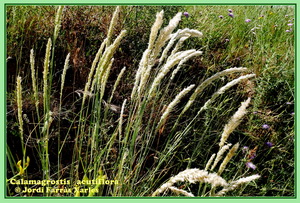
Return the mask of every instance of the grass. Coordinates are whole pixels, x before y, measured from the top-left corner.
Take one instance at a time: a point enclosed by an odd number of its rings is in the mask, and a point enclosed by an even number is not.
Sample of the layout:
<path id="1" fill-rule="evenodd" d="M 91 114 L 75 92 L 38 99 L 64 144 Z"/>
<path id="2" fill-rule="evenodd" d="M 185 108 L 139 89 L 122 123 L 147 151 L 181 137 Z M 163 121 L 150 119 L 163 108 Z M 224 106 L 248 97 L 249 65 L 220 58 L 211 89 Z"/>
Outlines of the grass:
<path id="1" fill-rule="evenodd" d="M 192 196 L 294 196 L 294 79 L 294 32 L 293 27 L 294 7 L 288 6 L 131 6 L 117 8 L 112 6 L 68 6 L 59 8 L 54 6 L 7 6 L 7 73 L 7 196 L 152 196 L 161 195 Z M 66 180 L 70 183 L 45 183 L 43 193 L 16 192 L 11 180 L 51 180 Z M 239 118 L 239 106 L 250 97 L 250 103 Z M 208 163 L 214 153 L 218 160 L 211 169 Z M 39 183 L 29 185 L 31 189 L 41 188 Z M 178 39 L 184 40 L 178 50 L 176 44 Z M 235 17 L 227 16 L 231 8 Z M 216 180 L 223 180 L 222 184 L 216 184 Z M 177 12 L 189 12 L 181 16 Z M 66 193 L 62 188 L 72 190 Z"/>

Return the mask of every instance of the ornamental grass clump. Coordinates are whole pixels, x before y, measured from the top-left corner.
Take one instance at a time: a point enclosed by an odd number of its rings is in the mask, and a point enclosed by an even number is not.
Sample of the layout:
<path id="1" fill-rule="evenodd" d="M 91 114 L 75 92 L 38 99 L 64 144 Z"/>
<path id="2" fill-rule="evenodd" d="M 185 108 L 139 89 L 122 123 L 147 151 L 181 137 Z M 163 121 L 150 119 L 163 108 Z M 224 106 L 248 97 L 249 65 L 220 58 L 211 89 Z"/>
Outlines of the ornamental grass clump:
<path id="1" fill-rule="evenodd" d="M 202 112 L 213 106 L 219 96 L 235 86 L 254 77 L 247 68 L 241 67 L 228 68 L 207 78 L 194 80 L 176 81 L 179 72 L 191 59 L 204 55 L 202 51 L 194 49 L 182 50 L 186 41 L 191 37 L 199 38 L 203 37 L 203 33 L 189 28 L 177 29 L 183 15 L 179 11 L 163 29 L 164 11 L 158 12 L 154 23 L 150 31 L 148 45 L 141 58 L 133 79 L 132 90 L 123 94 L 116 99 L 116 92 L 120 93 L 118 87 L 129 81 L 125 66 L 114 80 L 110 81 L 116 62 L 114 56 L 126 35 L 126 29 L 116 33 L 117 24 L 123 21 L 119 19 L 122 11 L 122 7 L 116 7 L 107 31 L 106 37 L 101 43 L 92 63 L 83 88 L 73 91 L 79 94 L 79 98 L 73 99 L 72 110 L 75 110 L 73 117 L 63 120 L 63 112 L 68 105 L 64 106 L 64 87 L 72 59 L 70 53 L 66 56 L 60 77 L 58 116 L 51 104 L 50 99 L 53 93 L 51 79 L 52 67 L 50 57 L 54 58 L 54 49 L 62 18 L 63 7 L 58 7 L 53 40 L 48 40 L 44 62 L 43 81 L 43 104 L 44 110 L 35 130 L 39 141 L 38 150 L 44 179 L 67 177 L 71 182 L 70 187 L 80 189 L 93 188 L 98 190 L 88 193 L 87 196 L 124 196 L 165 195 L 168 191 L 175 194 L 192 197 L 199 195 L 188 189 L 176 187 L 178 183 L 183 182 L 190 184 L 200 183 L 203 187 L 201 196 L 222 196 L 241 185 L 257 179 L 257 175 L 230 181 L 226 181 L 221 175 L 225 174 L 234 156 L 238 153 L 239 143 L 233 144 L 227 142 L 231 133 L 238 127 L 246 113 L 246 109 L 250 102 L 250 98 L 243 103 L 224 128 L 219 144 L 219 150 L 211 155 L 203 170 L 187 168 L 161 185 L 173 166 L 179 151 L 185 147 L 184 140 L 192 141 L 195 132 L 193 128 L 197 123 Z M 94 180 L 104 176 L 109 180 L 116 180 L 123 184 L 117 185 L 76 185 L 75 183 L 82 180 Z M 38 105 L 38 87 L 35 70 L 34 54 L 32 49 L 30 53 L 32 85 L 35 104 Z M 21 137 L 23 137 L 22 107 L 21 80 L 17 78 L 18 118 Z M 215 91 L 205 90 L 224 77 L 228 77 L 228 82 L 220 87 Z M 52 164 L 50 157 L 50 147 L 57 147 L 57 163 Z M 65 166 L 63 159 L 65 151 L 71 154 L 69 166 Z M 58 144 L 50 145 L 52 141 L 51 136 L 56 136 Z M 184 116 L 188 116 L 185 122 L 179 123 Z M 61 123 L 70 124 L 66 129 Z M 70 195 L 80 196 L 84 194 L 75 193 Z M 57 167 L 58 173 L 52 170 Z M 205 98 L 200 97 L 205 93 Z M 188 158 L 193 161 L 197 159 Z"/>
<path id="2" fill-rule="evenodd" d="M 193 169 L 187 169 L 172 177 L 165 183 L 152 193 L 152 196 L 164 195 L 165 192 L 169 190 L 170 191 L 178 196 L 183 196 L 194 197 L 195 195 L 190 191 L 185 190 L 175 187 L 174 184 L 178 182 L 187 182 L 193 184 L 199 182 L 199 188 L 202 184 L 211 184 L 210 191 L 206 192 L 206 185 L 205 185 L 204 190 L 202 187 L 203 192 L 201 196 L 206 196 L 207 194 L 210 196 L 223 196 L 227 193 L 236 189 L 241 185 L 246 184 L 261 177 L 257 174 L 246 177 L 242 177 L 236 180 L 227 181 L 221 177 L 222 174 L 226 168 L 230 161 L 236 153 L 239 147 L 239 143 L 237 143 L 231 148 L 231 143 L 224 145 L 225 142 L 228 138 L 231 132 L 239 125 L 242 118 L 246 113 L 246 109 L 250 102 L 251 98 L 249 98 L 244 102 L 243 102 L 235 114 L 234 114 L 225 127 L 219 144 L 220 148 L 216 155 L 214 152 L 205 166 L 205 170 Z M 213 172 L 219 161 L 221 161 L 223 155 L 228 149 L 229 151 L 223 160 L 218 169 L 217 173 Z M 232 125 L 230 132 L 228 129 L 231 124 Z M 236 124 L 232 122 L 238 122 Z M 221 185 L 222 189 L 219 189 Z"/>
<path id="3" fill-rule="evenodd" d="M 79 124 L 76 136 L 76 140 L 72 158 L 73 162 L 80 160 L 85 168 L 89 168 L 94 172 L 88 174 L 84 172 L 84 175 L 92 179 L 97 177 L 97 168 L 99 168 L 102 163 L 101 157 L 107 158 L 111 152 L 111 148 L 116 141 L 115 139 L 117 134 L 122 132 L 122 126 L 117 127 L 110 137 L 106 134 L 105 129 L 108 114 L 107 112 L 109 107 L 114 105 L 105 102 L 103 98 L 107 89 L 107 82 L 114 60 L 113 56 L 126 34 L 126 30 L 122 30 L 115 39 L 113 39 L 115 27 L 118 22 L 119 15 L 121 8 L 117 7 L 113 15 L 108 31 L 107 36 L 103 41 L 95 57 L 91 67 L 83 93 L 81 104 L 81 109 L 79 115 Z M 74 174 L 73 179 L 75 182 L 79 177 L 78 171 L 76 169 L 81 164 L 77 161 L 76 165 L 72 165 L 71 169 L 71 173 Z M 91 141 L 86 145 L 83 143 L 85 138 L 83 135 L 87 135 Z M 82 152 L 89 152 L 89 156 L 82 157 Z M 96 150 L 100 147 L 104 147 L 105 148 L 101 151 Z M 91 114 L 88 110 L 88 108 L 94 109 Z M 115 89 L 119 82 L 117 81 L 114 87 Z M 125 106 L 126 101 L 124 103 L 123 113 Z M 106 104 L 103 109 L 102 104 Z M 103 146 L 106 141 L 107 145 Z M 119 76 L 121 77 L 123 73 Z"/>

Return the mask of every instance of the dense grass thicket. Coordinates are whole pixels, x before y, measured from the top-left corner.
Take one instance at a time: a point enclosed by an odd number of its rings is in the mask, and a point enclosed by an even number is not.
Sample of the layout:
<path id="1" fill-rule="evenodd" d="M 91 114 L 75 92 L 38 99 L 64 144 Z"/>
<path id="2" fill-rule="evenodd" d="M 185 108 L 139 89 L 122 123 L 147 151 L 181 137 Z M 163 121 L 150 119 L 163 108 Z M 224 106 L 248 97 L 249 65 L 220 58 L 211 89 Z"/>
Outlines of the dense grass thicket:
<path id="1" fill-rule="evenodd" d="M 6 6 L 7 100 L 7 131 L 6 140 L 7 196 L 61 196 L 65 197 L 84 196 L 295 196 L 294 121 L 294 33 L 294 6 L 184 6 Z"/>

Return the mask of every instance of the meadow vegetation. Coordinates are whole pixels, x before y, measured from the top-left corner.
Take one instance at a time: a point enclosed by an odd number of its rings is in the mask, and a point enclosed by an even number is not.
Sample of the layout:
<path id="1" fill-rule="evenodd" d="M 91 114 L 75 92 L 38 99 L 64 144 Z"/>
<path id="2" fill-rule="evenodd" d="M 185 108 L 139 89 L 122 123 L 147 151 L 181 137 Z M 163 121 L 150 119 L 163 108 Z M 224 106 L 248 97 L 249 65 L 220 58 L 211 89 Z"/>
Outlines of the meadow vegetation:
<path id="1" fill-rule="evenodd" d="M 7 171 L 7 196 L 216 196 L 295 196 L 294 77 L 294 6 L 185 6 L 6 6 L 7 25 L 6 29 L 7 59 L 7 133 L 6 137 Z M 66 180 L 68 184 L 59 181 L 21 185 L 22 191 L 26 185 L 33 189 L 52 187 L 41 192 L 16 192 L 17 185 L 12 183 L 23 180 Z"/>

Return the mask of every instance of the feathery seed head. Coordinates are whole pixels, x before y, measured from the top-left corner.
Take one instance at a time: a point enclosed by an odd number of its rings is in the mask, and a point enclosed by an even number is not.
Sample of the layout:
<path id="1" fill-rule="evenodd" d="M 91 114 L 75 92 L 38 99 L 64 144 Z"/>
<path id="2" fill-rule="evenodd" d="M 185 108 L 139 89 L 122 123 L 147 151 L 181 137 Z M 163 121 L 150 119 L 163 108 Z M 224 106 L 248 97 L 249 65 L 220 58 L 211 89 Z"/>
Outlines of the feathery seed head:
<path id="1" fill-rule="evenodd" d="M 208 108 L 208 107 L 218 96 L 222 94 L 227 90 L 231 88 L 233 86 L 247 79 L 251 78 L 255 76 L 255 74 L 248 74 L 246 75 L 238 77 L 240 78 L 235 79 L 232 81 L 228 83 L 224 86 L 220 88 L 217 92 L 215 92 L 211 98 L 211 99 L 208 100 L 204 105 L 198 112 L 198 114 L 204 110 Z"/>
<path id="2" fill-rule="evenodd" d="M 214 169 L 220 160 L 222 159 L 223 155 L 225 152 L 226 151 L 230 148 L 232 144 L 230 143 L 226 145 L 221 148 L 220 148 L 218 152 L 215 160 L 211 168 L 211 171 L 214 170 Z"/>
<path id="3" fill-rule="evenodd" d="M 35 66 L 34 50 L 32 49 L 31 48 L 30 54 L 30 58 L 31 72 L 32 84 L 34 95 L 35 103 L 37 109 L 38 107 L 39 101 L 38 96 L 38 92 L 36 79 Z"/>
<path id="4" fill-rule="evenodd" d="M 59 6 L 57 10 L 56 16 L 55 19 L 55 23 L 54 36 L 54 40 L 55 42 L 58 36 L 59 30 L 60 32 L 61 24 L 62 16 L 63 8 L 64 8 L 63 6 Z"/>
<path id="5" fill-rule="evenodd" d="M 211 165 L 211 164 L 214 159 L 216 155 L 217 154 L 213 154 L 208 161 L 205 167 L 206 172 L 207 171 Z"/>
<path id="6" fill-rule="evenodd" d="M 156 19 L 153 25 L 152 26 L 150 35 L 149 40 L 148 46 L 148 50 L 152 50 L 154 44 L 157 37 L 158 32 L 161 27 L 163 23 L 163 20 L 164 12 L 162 9 L 162 11 L 156 14 Z"/>
<path id="7" fill-rule="evenodd" d="M 184 182 L 186 181 L 190 183 L 195 183 L 199 182 L 204 183 L 208 183 L 212 185 L 212 187 L 223 186 L 223 187 L 228 185 L 228 184 L 223 178 L 219 176 L 215 173 L 208 173 L 208 172 L 204 170 L 194 169 L 187 169 L 177 174 L 176 176 L 172 177 L 158 189 L 152 194 L 152 196 L 156 196 L 173 186 L 176 182 Z"/>
<path id="8" fill-rule="evenodd" d="M 158 55 L 160 53 L 161 49 L 165 44 L 171 37 L 171 34 L 177 26 L 181 19 L 182 14 L 183 13 L 179 12 L 170 20 L 168 26 L 167 26 L 161 30 L 159 35 L 154 46 L 154 50 L 152 52 L 152 56 L 154 60 Z"/>
<path id="9" fill-rule="evenodd" d="M 183 89 L 175 98 L 168 106 L 164 112 L 161 118 L 157 127 L 158 130 L 164 123 L 165 123 L 168 116 L 174 108 L 187 93 L 193 89 L 195 85 L 193 84 L 188 87 Z"/>
<path id="10" fill-rule="evenodd" d="M 23 120 L 22 113 L 23 115 L 22 110 L 22 91 L 21 78 L 19 75 L 17 78 L 17 100 L 18 114 L 19 128 L 21 136 L 22 138 L 23 134 Z"/>
<path id="11" fill-rule="evenodd" d="M 207 79 L 198 86 L 195 91 L 191 96 L 188 102 L 185 106 L 182 112 L 181 111 L 181 115 L 185 113 L 190 107 L 193 104 L 196 99 L 198 95 L 200 95 L 203 90 L 210 84 L 217 79 L 223 76 L 228 75 L 232 73 L 240 72 L 244 72 L 248 70 L 247 68 L 242 68 L 244 67 L 236 68 L 237 67 L 233 68 L 227 69 L 226 70 L 219 72 L 215 74 L 209 78 Z"/>
<path id="12" fill-rule="evenodd" d="M 47 102 L 46 102 L 48 87 L 48 76 L 49 70 L 50 58 L 52 42 L 50 37 L 48 40 L 48 41 L 46 49 L 44 64 L 43 78 L 43 82 L 44 86 L 43 87 L 43 92 L 44 104 L 45 106 Z"/>
<path id="13" fill-rule="evenodd" d="M 121 7 L 117 6 L 113 14 L 112 21 L 111 19 L 110 25 L 108 30 L 107 39 L 107 45 L 109 46 L 111 42 L 111 40 L 113 33 L 115 25 L 117 24 L 119 12 L 120 12 L 120 8 Z"/>
<path id="14" fill-rule="evenodd" d="M 179 52 L 175 55 L 168 61 L 167 62 L 161 69 L 158 74 L 155 78 L 152 84 L 148 94 L 149 100 L 152 99 L 153 95 L 153 94 L 156 90 L 161 81 L 170 70 L 173 67 L 181 61 L 179 60 L 184 60 L 184 58 L 193 53 L 197 51 L 193 49 L 194 50 L 188 50 L 180 52 Z"/>
<path id="15" fill-rule="evenodd" d="M 189 60 L 190 58 L 198 56 L 202 54 L 204 52 L 200 51 L 195 51 L 195 52 L 187 56 L 182 60 L 180 62 L 177 67 L 172 73 L 171 80 L 173 80 L 175 76 L 185 62 Z"/>
<path id="16" fill-rule="evenodd" d="M 241 185 L 244 184 L 248 183 L 257 179 L 260 178 L 260 175 L 256 174 L 257 175 L 254 175 L 238 179 L 239 180 L 233 181 L 231 182 L 215 195 L 216 196 L 222 196 L 226 194 L 226 193 L 235 189 Z"/>
<path id="17" fill-rule="evenodd" d="M 241 122 L 243 117 L 244 117 L 247 112 L 246 109 L 250 103 L 251 99 L 250 96 L 246 101 L 242 102 L 241 106 L 239 108 L 236 112 L 231 118 L 227 124 L 225 126 L 222 135 L 221 134 L 221 139 L 219 144 L 220 148 L 224 145 L 227 140 L 229 136 L 237 127 Z"/>
<path id="18" fill-rule="evenodd" d="M 63 89 L 65 80 L 66 73 L 69 66 L 69 63 L 70 53 L 69 53 L 66 58 L 65 61 L 63 72 L 61 76 L 61 86 L 60 95 L 60 99 L 61 101 Z"/>
<path id="19" fill-rule="evenodd" d="M 126 105 L 127 99 L 125 99 L 122 105 L 120 116 L 119 121 L 119 130 L 118 128 L 119 132 L 120 137 L 122 134 L 122 128 L 123 120 L 124 110 Z"/>
<path id="20" fill-rule="evenodd" d="M 239 143 L 236 143 L 230 150 L 227 155 L 224 159 L 220 166 L 218 171 L 218 175 L 221 175 L 224 170 L 226 167 L 226 166 L 234 155 L 235 155 L 235 153 L 237 150 L 239 146 Z"/>
<path id="21" fill-rule="evenodd" d="M 167 189 L 169 189 L 173 192 L 177 194 L 177 195 L 181 195 L 179 194 L 189 197 L 194 197 L 194 195 L 193 194 L 181 189 L 179 189 L 175 187 L 172 186 Z"/>

